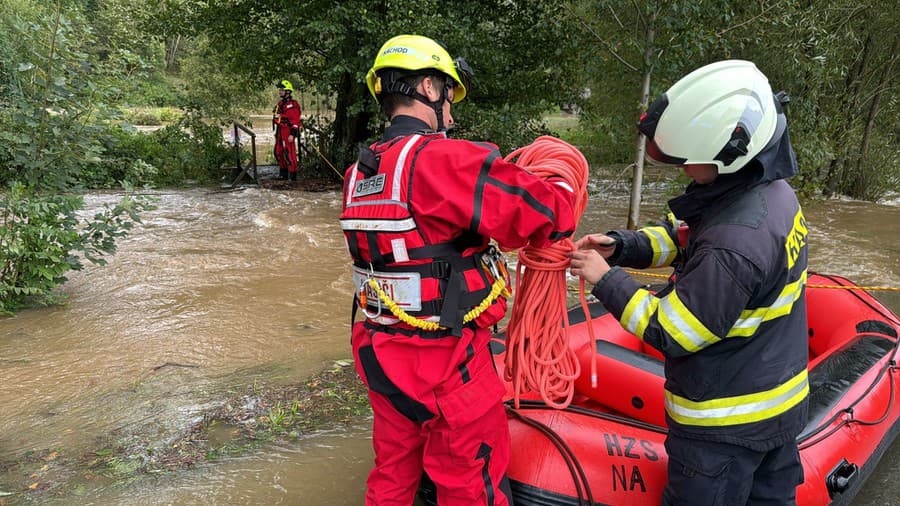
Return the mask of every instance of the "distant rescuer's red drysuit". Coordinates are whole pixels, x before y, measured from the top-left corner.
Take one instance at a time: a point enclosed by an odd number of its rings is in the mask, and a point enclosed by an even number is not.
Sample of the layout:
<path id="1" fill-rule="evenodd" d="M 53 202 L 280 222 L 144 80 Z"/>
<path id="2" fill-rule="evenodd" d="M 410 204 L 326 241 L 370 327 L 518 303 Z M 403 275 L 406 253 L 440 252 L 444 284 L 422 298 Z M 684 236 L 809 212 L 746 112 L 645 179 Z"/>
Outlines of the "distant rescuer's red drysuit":
<path id="1" fill-rule="evenodd" d="M 299 103 L 287 93 L 276 105 L 273 112 L 273 122 L 276 128 L 275 137 L 275 155 L 282 173 L 287 170 L 291 179 L 295 180 L 298 166 L 297 145 L 297 140 L 301 126 L 301 109 Z"/>
<path id="2" fill-rule="evenodd" d="M 341 222 L 354 265 L 353 278 L 366 319 L 353 324 L 351 343 L 358 372 L 367 386 L 374 414 L 373 441 L 376 455 L 375 466 L 368 479 L 366 505 L 411 505 L 423 470 L 434 481 L 440 506 L 506 505 L 511 502 L 506 471 L 510 455 L 508 426 L 501 398 L 505 390 L 494 368 L 489 348 L 490 328 L 506 314 L 506 299 L 490 294 L 497 275 L 497 253 L 488 245 L 491 237 L 505 248 L 518 248 L 530 243 L 541 248 L 572 234 L 575 228 L 573 206 L 575 196 L 567 187 L 544 180 L 504 160 L 494 145 L 451 139 L 412 116 L 396 116 L 380 141 L 361 152 L 359 161 L 346 171 Z M 379 301 L 379 293 L 369 285 L 372 281 L 410 316 L 442 326 L 428 331 L 402 321 Z M 464 315 L 487 299 L 487 309 L 465 324 Z"/>

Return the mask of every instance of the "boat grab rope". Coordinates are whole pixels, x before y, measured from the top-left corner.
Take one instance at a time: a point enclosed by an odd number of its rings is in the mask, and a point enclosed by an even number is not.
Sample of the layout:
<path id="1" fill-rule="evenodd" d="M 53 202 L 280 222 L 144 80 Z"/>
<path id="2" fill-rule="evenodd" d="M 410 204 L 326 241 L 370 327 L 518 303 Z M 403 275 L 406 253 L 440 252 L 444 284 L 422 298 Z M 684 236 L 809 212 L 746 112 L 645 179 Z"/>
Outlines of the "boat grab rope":
<path id="1" fill-rule="evenodd" d="M 565 408 L 573 400 L 575 379 L 581 374 L 577 358 L 568 341 L 567 293 L 566 274 L 569 264 L 568 253 L 574 249 L 574 244 L 569 237 L 543 248 L 527 245 L 519 251 L 514 300 L 506 335 L 505 379 L 512 383 L 515 406 L 519 406 L 520 395 L 527 392 L 539 392 L 544 402 L 557 409 Z M 575 147 L 555 137 L 540 136 L 531 144 L 514 151 L 504 158 L 540 177 L 566 183 L 575 193 L 574 213 L 575 223 L 579 221 L 587 205 L 589 166 L 583 154 Z M 581 280 L 581 303 L 587 319 L 591 319 Z M 596 361 L 592 365 L 592 380 L 596 385 Z M 594 341 L 593 328 L 588 326 L 591 342 Z"/>
<path id="2" fill-rule="evenodd" d="M 884 422 L 890 414 L 895 402 L 895 381 L 893 375 L 899 367 L 893 359 L 885 364 L 865 391 L 847 407 L 840 410 L 827 420 L 819 425 L 799 442 L 798 449 L 802 450 L 826 440 L 833 434 L 845 426 L 849 426 L 853 423 L 866 426 L 877 425 Z M 862 420 L 854 417 L 854 407 L 869 395 L 869 394 L 885 376 L 889 381 L 889 398 L 884 412 L 877 420 Z M 835 421 L 840 418 L 840 422 L 833 426 L 826 433 L 820 434 Z M 895 344 L 892 354 L 896 354 L 898 340 Z"/>
<path id="3" fill-rule="evenodd" d="M 507 405 L 506 409 L 508 414 L 525 424 L 537 430 L 545 436 L 556 448 L 562 457 L 571 474 L 578 499 L 578 506 L 591 506 L 595 504 L 588 479 L 583 467 L 573 451 L 561 436 L 548 426 L 538 421 L 523 415 Z"/>
<path id="4" fill-rule="evenodd" d="M 897 358 L 900 351 L 900 338 L 894 337 L 894 344 L 889 354 L 892 358 L 885 363 L 871 383 L 860 396 L 853 401 L 848 407 L 840 410 L 827 420 L 820 424 L 800 441 L 798 446 L 801 450 L 808 447 L 813 446 L 825 440 L 843 427 L 855 423 L 861 425 L 875 425 L 885 422 L 893 407 L 896 398 L 894 375 L 898 369 Z M 875 420 L 861 420 L 854 417 L 854 407 L 869 395 L 869 394 L 885 376 L 889 379 L 890 390 L 888 402 L 883 415 Z M 882 307 L 878 307 L 862 296 L 857 292 L 850 292 L 859 300 L 889 321 L 900 327 L 900 321 Z M 836 283 L 840 283 L 840 281 L 829 275 L 822 275 Z M 834 423 L 840 417 L 841 421 L 822 434 L 825 429 Z M 844 287 L 849 285 L 838 284 L 834 286 Z"/>

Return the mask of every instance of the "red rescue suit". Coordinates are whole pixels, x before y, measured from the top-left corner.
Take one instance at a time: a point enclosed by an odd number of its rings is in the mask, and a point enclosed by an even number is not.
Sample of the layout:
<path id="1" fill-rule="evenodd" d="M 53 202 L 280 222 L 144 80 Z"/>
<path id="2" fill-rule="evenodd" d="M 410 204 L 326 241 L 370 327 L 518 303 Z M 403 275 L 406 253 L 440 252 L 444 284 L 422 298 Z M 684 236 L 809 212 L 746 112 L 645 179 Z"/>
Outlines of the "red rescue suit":
<path id="1" fill-rule="evenodd" d="M 423 469 L 435 483 L 439 505 L 505 505 L 511 502 L 506 473 L 509 456 L 509 433 L 501 398 L 505 391 L 494 368 L 488 346 L 490 327 L 504 316 L 507 301 L 500 297 L 475 319 L 464 324 L 462 315 L 485 298 L 493 278 L 480 260 L 492 237 L 503 247 L 518 248 L 530 243 L 542 247 L 574 233 L 574 194 L 563 186 L 553 185 L 502 159 L 495 146 L 445 138 L 443 133 L 427 132 L 427 125 L 413 117 L 395 117 L 382 140 L 361 152 L 360 160 L 346 171 L 341 223 L 354 264 L 354 284 L 360 289 L 370 277 L 409 315 L 441 324 L 440 330 L 424 331 L 401 321 L 387 308 L 378 309 L 377 294 L 367 294 L 366 320 L 354 323 L 351 340 L 358 373 L 368 387 L 374 415 L 373 434 L 375 466 L 368 478 L 367 505 L 411 505 Z"/>
<path id="2" fill-rule="evenodd" d="M 278 102 L 273 110 L 273 125 L 276 129 L 275 136 L 275 156 L 281 169 L 286 169 L 291 173 L 296 173 L 298 165 L 297 148 L 297 140 L 299 136 L 299 131 L 302 126 L 301 119 L 301 109 L 299 103 L 287 95 Z M 289 139 L 293 134 L 294 140 Z"/>

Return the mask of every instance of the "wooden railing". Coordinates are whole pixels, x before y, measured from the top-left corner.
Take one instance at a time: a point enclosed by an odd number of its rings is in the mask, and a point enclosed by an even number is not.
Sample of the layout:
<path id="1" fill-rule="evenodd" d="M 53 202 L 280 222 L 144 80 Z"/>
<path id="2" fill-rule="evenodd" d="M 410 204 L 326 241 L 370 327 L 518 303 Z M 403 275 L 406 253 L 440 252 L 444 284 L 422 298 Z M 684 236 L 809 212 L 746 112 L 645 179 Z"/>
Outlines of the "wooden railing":
<path id="1" fill-rule="evenodd" d="M 258 182 L 256 151 L 256 136 L 253 131 L 240 123 L 235 121 L 233 124 L 233 139 L 236 161 L 236 170 L 240 171 L 228 186 L 234 188 L 245 176 L 249 175 L 253 181 Z M 251 155 L 250 162 L 248 167 L 242 167 L 241 156 L 241 136 L 240 132 L 244 132 L 249 136 L 251 145 L 250 151 Z M 252 170 L 252 174 L 247 172 Z"/>

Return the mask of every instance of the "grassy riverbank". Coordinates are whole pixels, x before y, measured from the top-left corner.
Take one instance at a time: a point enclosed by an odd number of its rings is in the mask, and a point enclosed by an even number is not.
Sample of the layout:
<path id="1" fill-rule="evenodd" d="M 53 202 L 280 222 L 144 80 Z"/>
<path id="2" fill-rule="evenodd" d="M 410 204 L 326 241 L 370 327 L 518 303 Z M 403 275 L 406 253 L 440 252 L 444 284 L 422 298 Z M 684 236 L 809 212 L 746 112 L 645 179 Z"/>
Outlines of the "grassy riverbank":
<path id="1" fill-rule="evenodd" d="M 237 455 L 266 443 L 302 438 L 323 429 L 333 429 L 362 422 L 371 415 L 365 387 L 358 378 L 351 360 L 340 360 L 303 382 L 280 387 L 249 385 L 245 389 L 226 398 L 216 407 L 203 414 L 202 418 L 177 434 L 163 435 L 134 433 L 126 435 L 111 434 L 88 452 L 71 454 L 62 447 L 29 452 L 13 460 L 0 462 L 0 506 L 5 506 L 19 501 L 40 502 L 49 497 L 80 496 L 90 483 L 130 481 L 146 476 L 176 471 L 232 455 Z"/>

